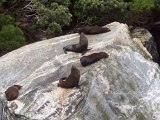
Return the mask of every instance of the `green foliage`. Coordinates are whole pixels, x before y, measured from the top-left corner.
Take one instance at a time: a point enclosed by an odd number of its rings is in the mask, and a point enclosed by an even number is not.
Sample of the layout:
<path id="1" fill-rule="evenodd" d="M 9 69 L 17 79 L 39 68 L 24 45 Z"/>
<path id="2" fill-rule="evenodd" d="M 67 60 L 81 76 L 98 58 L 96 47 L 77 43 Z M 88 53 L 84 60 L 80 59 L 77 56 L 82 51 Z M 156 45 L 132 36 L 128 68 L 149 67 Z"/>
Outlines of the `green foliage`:
<path id="1" fill-rule="evenodd" d="M 105 12 L 106 11 L 108 16 L 110 17 L 108 18 L 115 20 L 122 21 L 126 19 L 127 19 L 129 13 L 128 8 L 130 3 L 126 2 L 125 2 L 122 0 L 105 0 L 105 10 L 106 8 Z"/>
<path id="2" fill-rule="evenodd" d="M 75 2 L 74 9 L 75 9 L 74 11 L 74 15 L 78 17 L 78 19 L 82 20 L 83 21 L 89 22 L 93 22 L 97 20 L 98 20 L 98 18 L 102 17 L 102 16 L 105 11 L 104 1 L 102 0 L 79 0 Z"/>
<path id="3" fill-rule="evenodd" d="M 130 10 L 132 10 L 134 12 L 143 12 L 145 10 L 149 10 L 153 8 L 154 8 L 154 0 L 133 0 L 132 5 L 131 3 Z"/>
<path id="4" fill-rule="evenodd" d="M 0 14 L 0 29 L 1 29 L 3 25 L 12 24 L 14 23 L 14 21 L 12 17 L 8 15 Z"/>
<path id="5" fill-rule="evenodd" d="M 4 2 L 7 0 L 0 0 L 0 5 Z"/>
<path id="6" fill-rule="evenodd" d="M 57 31 L 61 31 L 61 26 L 59 24 L 55 23 L 51 23 L 48 28 L 47 31 L 48 36 L 49 35 L 53 34 Z"/>
<path id="7" fill-rule="evenodd" d="M 57 4 L 62 5 L 68 7 L 70 4 L 70 0 L 52 0 L 52 2 L 59 3 Z"/>
<path id="8" fill-rule="evenodd" d="M 146 23 L 149 19 L 148 19 L 151 14 L 151 9 L 154 8 L 154 0 L 104 0 L 105 4 L 105 9 L 106 13 L 105 13 L 110 20 L 115 21 L 126 22 L 130 24 L 134 23 L 138 23 L 142 24 Z"/>
<path id="9" fill-rule="evenodd" d="M 16 27 L 12 25 L 4 25 L 6 26 L 2 26 L 2 28 L 0 32 L 0 46 L 1 50 L 6 51 L 10 51 L 19 47 L 25 43 L 25 40 L 24 35 L 20 28 Z"/>
<path id="10" fill-rule="evenodd" d="M 69 25 L 70 21 L 71 23 L 71 18 L 72 16 L 69 11 L 67 6 L 68 6 L 70 2 L 69 1 L 69 0 L 64 1 L 62 0 L 58 1 L 60 0 L 52 0 L 49 2 L 41 2 L 37 0 L 34 0 L 34 10 L 35 8 L 37 15 L 38 13 L 38 17 L 36 17 L 37 23 L 38 26 L 44 28 L 42 27 L 46 28 L 47 26 L 47 31 L 51 31 L 53 30 L 55 32 L 59 31 L 60 32 L 62 27 L 65 26 Z M 58 2 L 55 2 L 56 1 Z"/>
<path id="11" fill-rule="evenodd" d="M 160 0 L 155 0 L 155 8 L 159 13 L 160 15 Z"/>

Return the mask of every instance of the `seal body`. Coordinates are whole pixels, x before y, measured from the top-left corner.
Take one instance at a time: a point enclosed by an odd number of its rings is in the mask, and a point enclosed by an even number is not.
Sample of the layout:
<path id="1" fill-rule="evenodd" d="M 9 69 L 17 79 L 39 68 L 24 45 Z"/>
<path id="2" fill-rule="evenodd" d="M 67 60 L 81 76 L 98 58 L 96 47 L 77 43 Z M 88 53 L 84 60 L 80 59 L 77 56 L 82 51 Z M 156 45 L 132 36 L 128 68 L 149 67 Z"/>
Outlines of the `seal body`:
<path id="1" fill-rule="evenodd" d="M 100 52 L 98 53 L 94 53 L 90 55 L 81 57 L 80 60 L 81 65 L 84 66 L 84 67 L 94 63 L 98 61 L 103 58 L 107 58 L 110 56 L 106 53 L 104 52 Z"/>
<path id="2" fill-rule="evenodd" d="M 80 40 L 78 44 L 74 44 L 68 45 L 64 47 L 63 46 L 64 53 L 68 54 L 67 53 L 67 51 L 69 51 L 79 53 L 83 53 L 89 50 L 88 48 L 87 50 L 88 46 L 88 40 L 84 34 L 85 33 L 81 33 L 80 36 Z"/>
<path id="3" fill-rule="evenodd" d="M 58 87 L 67 88 L 79 87 L 78 86 L 78 85 L 80 78 L 80 71 L 74 66 L 72 66 L 70 75 L 69 76 L 65 78 L 65 77 L 60 80 L 59 79 Z"/>
<path id="4" fill-rule="evenodd" d="M 78 32 L 82 33 L 80 32 L 84 32 L 86 34 L 98 34 L 108 32 L 111 30 L 109 28 L 97 26 L 85 26 L 77 29 L 78 31 Z"/>
<path id="5" fill-rule="evenodd" d="M 10 87 L 5 91 L 6 100 L 7 99 L 9 101 L 15 100 L 19 95 L 19 90 L 20 90 L 22 86 L 18 85 L 14 85 Z"/>

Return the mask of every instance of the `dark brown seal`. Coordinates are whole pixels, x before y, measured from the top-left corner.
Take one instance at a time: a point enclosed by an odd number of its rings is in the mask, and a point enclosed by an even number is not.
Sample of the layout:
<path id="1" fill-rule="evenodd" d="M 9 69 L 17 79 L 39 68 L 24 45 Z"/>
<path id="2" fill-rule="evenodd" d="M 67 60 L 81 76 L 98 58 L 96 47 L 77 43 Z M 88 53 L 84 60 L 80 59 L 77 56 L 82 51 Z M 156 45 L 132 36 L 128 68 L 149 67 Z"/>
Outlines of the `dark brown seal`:
<path id="1" fill-rule="evenodd" d="M 84 66 L 84 67 L 94 63 L 98 61 L 103 58 L 107 58 L 110 56 L 106 53 L 104 52 L 100 52 L 98 53 L 94 53 L 90 55 L 81 57 L 80 60 L 81 65 Z"/>
<path id="2" fill-rule="evenodd" d="M 77 29 L 79 33 L 84 32 L 86 34 L 98 34 L 108 32 L 110 31 L 110 29 L 105 27 L 95 26 L 85 26 Z"/>
<path id="3" fill-rule="evenodd" d="M 14 85 L 10 87 L 5 91 L 6 100 L 7 99 L 9 101 L 15 100 L 19 95 L 19 90 L 20 90 L 22 86 L 18 85 Z"/>
<path id="4" fill-rule="evenodd" d="M 78 85 L 80 78 L 80 71 L 74 66 L 72 66 L 70 76 L 69 74 L 68 78 L 65 78 L 65 77 L 60 80 L 59 79 L 58 87 L 67 88 L 79 87 L 78 86 Z"/>
<path id="5" fill-rule="evenodd" d="M 88 47 L 88 40 L 84 34 L 85 33 L 81 33 L 80 36 L 80 40 L 78 44 L 74 44 L 68 45 L 64 47 L 63 46 L 64 53 L 68 54 L 67 53 L 67 51 L 69 51 L 79 53 L 84 53 L 89 50 L 91 49 L 87 49 Z"/>

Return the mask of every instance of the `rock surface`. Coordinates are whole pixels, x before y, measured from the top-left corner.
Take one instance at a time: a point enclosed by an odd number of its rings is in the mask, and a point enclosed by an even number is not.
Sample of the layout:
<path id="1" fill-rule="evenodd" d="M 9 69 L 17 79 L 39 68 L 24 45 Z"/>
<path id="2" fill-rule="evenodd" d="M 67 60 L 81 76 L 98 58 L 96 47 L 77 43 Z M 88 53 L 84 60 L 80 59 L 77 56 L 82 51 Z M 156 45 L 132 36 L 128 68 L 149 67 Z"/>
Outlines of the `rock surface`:
<path id="1" fill-rule="evenodd" d="M 14 114 L 12 113 L 11 112 L 7 106 L 7 105 L 6 101 L 0 98 L 0 120 L 15 120 L 16 118 Z"/>
<path id="2" fill-rule="evenodd" d="M 160 58 L 157 47 L 156 43 L 155 43 L 153 38 L 150 32 L 147 30 L 143 28 L 137 28 L 133 30 L 132 34 L 133 40 L 139 41 L 137 40 L 141 41 L 145 48 L 143 49 L 146 50 L 151 54 L 151 58 L 152 58 L 154 62 L 156 62 L 160 64 Z"/>
<path id="3" fill-rule="evenodd" d="M 35 43 L 23 47 L 5 55 L 0 58 L 0 90 L 1 96 L 3 99 L 3 94 L 6 89 L 14 84 L 18 84 L 23 86 L 20 91 L 20 95 L 17 100 L 15 100 L 10 104 L 14 104 L 10 108 L 13 113 L 27 117 L 28 119 L 49 120 L 160 120 L 160 70 L 158 65 L 150 60 L 150 56 L 144 50 L 143 46 L 137 46 L 137 43 L 131 39 L 127 25 L 115 22 L 107 25 L 111 30 L 110 32 L 96 35 L 87 35 L 89 42 L 89 47 L 92 48 L 86 55 L 95 52 L 106 52 L 109 54 L 109 58 L 100 60 L 100 61 L 87 67 L 82 67 L 79 62 L 81 54 L 73 53 L 64 54 L 63 47 L 69 44 L 78 42 L 79 38 L 79 34 L 73 34 L 59 37 Z M 70 73 L 70 69 L 73 64 L 78 67 L 81 73 L 80 84 L 79 82 L 80 88 L 64 89 L 57 86 L 58 81 L 61 77 L 65 77 Z"/>

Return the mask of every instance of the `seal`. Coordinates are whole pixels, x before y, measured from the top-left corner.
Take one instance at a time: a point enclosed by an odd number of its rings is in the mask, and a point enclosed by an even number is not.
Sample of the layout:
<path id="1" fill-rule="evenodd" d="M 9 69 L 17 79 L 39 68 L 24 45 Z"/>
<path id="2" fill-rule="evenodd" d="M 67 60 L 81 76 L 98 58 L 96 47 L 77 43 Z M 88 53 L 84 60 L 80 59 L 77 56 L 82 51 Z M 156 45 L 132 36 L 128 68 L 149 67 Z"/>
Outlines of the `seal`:
<path id="1" fill-rule="evenodd" d="M 77 28 L 77 29 L 79 33 L 84 32 L 86 34 L 98 34 L 108 32 L 110 31 L 110 29 L 106 27 L 94 26 L 83 26 L 85 27 Z"/>
<path id="2" fill-rule="evenodd" d="M 80 62 L 83 67 L 87 66 L 96 62 L 103 58 L 107 58 L 110 56 L 106 53 L 104 52 L 100 52 L 98 53 L 94 53 L 87 56 L 84 56 L 80 58 Z"/>
<path id="3" fill-rule="evenodd" d="M 89 50 L 91 49 L 87 49 L 88 47 L 88 40 L 83 32 L 80 34 L 80 40 L 78 44 L 74 44 L 68 45 L 64 47 L 63 48 L 65 54 L 67 54 L 67 50 L 68 51 L 79 53 L 84 53 Z"/>
<path id="4" fill-rule="evenodd" d="M 14 85 L 10 87 L 5 91 L 5 94 L 7 101 L 11 101 L 16 99 L 19 95 L 19 90 L 20 90 L 22 86 L 18 85 Z"/>
<path id="5" fill-rule="evenodd" d="M 80 86 L 78 85 L 80 78 L 80 71 L 78 70 L 79 69 L 74 66 L 72 66 L 70 75 L 67 77 L 62 78 L 59 80 L 58 87 L 67 88 L 71 88 Z"/>

